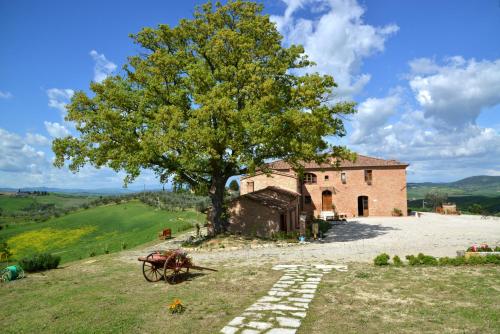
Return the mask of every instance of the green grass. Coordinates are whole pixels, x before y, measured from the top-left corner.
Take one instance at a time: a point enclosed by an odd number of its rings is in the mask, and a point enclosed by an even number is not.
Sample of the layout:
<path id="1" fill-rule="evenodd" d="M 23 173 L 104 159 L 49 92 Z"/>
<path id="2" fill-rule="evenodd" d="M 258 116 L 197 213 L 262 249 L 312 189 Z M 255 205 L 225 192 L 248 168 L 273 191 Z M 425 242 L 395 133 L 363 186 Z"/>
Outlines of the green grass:
<path id="1" fill-rule="evenodd" d="M 62 209 L 76 207 L 84 203 L 88 203 L 96 198 L 95 196 L 81 196 L 49 193 L 51 194 L 44 196 L 36 196 L 32 195 L 24 197 L 13 196 L 9 195 L 0 195 L 0 208 L 2 209 L 4 214 L 11 214 L 22 211 L 33 203 L 37 202 L 41 204 L 54 204 L 57 209 Z"/>
<path id="2" fill-rule="evenodd" d="M 267 292 L 284 273 L 272 270 L 270 265 L 246 266 L 235 263 L 212 264 L 198 262 L 196 252 L 192 256 L 195 264 L 217 268 L 219 272 L 197 272 L 189 280 L 176 285 L 170 285 L 163 282 L 149 283 L 143 279 L 139 262 L 124 262 L 122 254 L 104 255 L 88 260 L 74 262 L 64 268 L 31 275 L 24 279 L 0 285 L 2 333 L 23 333 L 27 332 L 48 333 L 217 333 L 230 321 Z M 350 264 L 347 272 L 332 272 L 324 276 L 298 333 L 498 333 L 500 328 L 500 307 L 498 303 L 498 288 L 500 284 L 500 266 L 452 267 L 387 267 L 381 268 L 368 264 Z M 186 312 L 171 316 L 167 308 L 174 298 L 179 298 L 186 307 Z"/>
<path id="3" fill-rule="evenodd" d="M 282 274 L 267 267 L 234 267 L 230 264 L 217 266 L 218 272 L 194 272 L 189 280 L 176 285 L 170 285 L 164 282 L 150 283 L 143 278 L 141 268 L 138 262 L 133 263 L 117 260 L 115 255 L 106 255 L 95 258 L 96 262 L 85 261 L 75 262 L 69 267 L 47 272 L 43 275 L 31 275 L 24 279 L 0 285 L 0 317 L 2 324 L 2 333 L 170 333 L 185 334 L 189 333 L 206 334 L 218 333 L 220 329 L 266 292 Z M 185 313 L 172 315 L 168 310 L 168 306 L 176 298 L 180 298 L 186 309 Z M 192 257 L 196 265 L 196 253 Z"/>
<path id="4" fill-rule="evenodd" d="M 104 253 L 106 249 L 110 252 L 115 252 L 121 250 L 123 244 L 130 248 L 156 239 L 159 231 L 164 228 L 171 228 L 174 235 L 178 232 L 192 227 L 193 223 L 203 221 L 204 216 L 194 211 L 159 211 L 137 201 L 133 201 L 124 204 L 102 206 L 79 211 L 57 218 L 53 218 L 41 223 L 22 223 L 10 225 L 0 231 L 0 239 L 6 240 L 12 251 L 17 259 L 34 252 L 50 252 L 61 256 L 62 263 L 88 257 L 93 253 L 97 255 Z"/>
<path id="5" fill-rule="evenodd" d="M 498 302 L 500 279 L 500 266 L 454 267 L 374 267 L 373 265 L 353 264 L 346 273 L 335 273 L 325 276 L 311 305 L 306 319 L 297 334 L 308 333 L 500 333 L 500 306 Z"/>

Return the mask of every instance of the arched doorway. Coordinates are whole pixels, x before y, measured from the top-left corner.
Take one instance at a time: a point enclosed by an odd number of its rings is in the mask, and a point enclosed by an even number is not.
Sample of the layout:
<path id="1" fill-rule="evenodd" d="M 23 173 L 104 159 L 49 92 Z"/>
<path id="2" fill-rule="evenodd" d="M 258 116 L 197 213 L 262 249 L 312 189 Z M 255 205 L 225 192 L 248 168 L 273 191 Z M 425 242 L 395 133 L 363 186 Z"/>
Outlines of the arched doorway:
<path id="1" fill-rule="evenodd" d="M 368 196 L 359 196 L 358 199 L 358 216 L 367 216 L 369 215 L 368 200 Z"/>
<path id="2" fill-rule="evenodd" d="M 332 192 L 328 190 L 326 190 L 322 192 L 322 211 L 332 211 Z"/>

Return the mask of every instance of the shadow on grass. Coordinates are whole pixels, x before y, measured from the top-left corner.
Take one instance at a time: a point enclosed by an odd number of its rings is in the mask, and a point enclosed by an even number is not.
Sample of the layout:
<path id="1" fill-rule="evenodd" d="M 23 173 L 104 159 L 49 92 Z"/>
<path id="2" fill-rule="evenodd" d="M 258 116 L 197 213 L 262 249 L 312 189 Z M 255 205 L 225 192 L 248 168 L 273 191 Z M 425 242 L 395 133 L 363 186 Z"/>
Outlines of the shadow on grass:
<path id="1" fill-rule="evenodd" d="M 366 224 L 361 223 L 358 221 L 351 221 L 341 224 L 336 224 L 327 231 L 325 235 L 324 242 L 343 242 L 374 238 L 388 233 L 390 231 L 395 230 L 399 230 L 395 228 L 380 225 Z"/>
<path id="2" fill-rule="evenodd" d="M 189 272 L 187 273 L 183 273 L 175 276 L 175 278 L 171 279 L 166 279 L 164 278 L 163 280 L 172 285 L 174 285 L 182 283 L 188 281 L 192 281 L 192 280 L 206 275 L 206 273 L 198 272 Z"/>

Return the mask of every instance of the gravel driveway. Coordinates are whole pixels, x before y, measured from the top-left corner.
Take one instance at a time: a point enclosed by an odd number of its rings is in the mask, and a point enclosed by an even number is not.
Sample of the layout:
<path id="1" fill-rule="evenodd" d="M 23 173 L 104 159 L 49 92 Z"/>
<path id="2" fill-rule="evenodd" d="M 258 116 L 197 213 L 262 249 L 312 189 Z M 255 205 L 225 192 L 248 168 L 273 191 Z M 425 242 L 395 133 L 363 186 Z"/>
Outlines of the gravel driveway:
<path id="1" fill-rule="evenodd" d="M 414 217 L 376 217 L 358 218 L 351 220 L 346 223 L 334 225 L 322 241 L 287 247 L 277 247 L 272 244 L 268 247 L 252 249 L 222 250 L 206 252 L 193 252 L 192 255 L 196 263 L 213 263 L 230 261 L 231 263 L 245 265 L 264 262 L 279 263 L 304 262 L 316 262 L 330 260 L 338 263 L 354 261 L 361 262 L 371 262 L 375 256 L 383 252 L 393 255 L 398 255 L 403 257 L 408 254 L 416 254 L 420 252 L 435 256 L 455 256 L 457 250 L 463 250 L 475 243 L 481 243 L 485 242 L 490 245 L 500 245 L 500 218 L 483 219 L 479 216 L 464 215 L 458 216 L 447 216 L 430 213 L 424 213 L 420 218 Z M 135 260 L 138 253 L 130 254 L 128 258 Z"/>

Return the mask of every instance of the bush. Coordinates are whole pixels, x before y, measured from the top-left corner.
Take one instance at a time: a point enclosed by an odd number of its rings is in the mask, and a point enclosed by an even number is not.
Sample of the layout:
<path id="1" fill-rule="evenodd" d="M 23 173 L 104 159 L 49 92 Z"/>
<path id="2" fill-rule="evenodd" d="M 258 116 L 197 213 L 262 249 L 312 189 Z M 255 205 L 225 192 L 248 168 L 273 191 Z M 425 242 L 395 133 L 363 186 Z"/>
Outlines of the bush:
<path id="1" fill-rule="evenodd" d="M 419 265 L 420 263 L 419 259 L 413 255 L 406 255 L 406 257 L 405 257 L 408 261 L 409 265 L 412 266 Z"/>
<path id="2" fill-rule="evenodd" d="M 396 266 L 402 266 L 403 264 L 403 263 L 400 257 L 396 255 L 396 256 L 393 257 L 393 264 Z"/>
<path id="3" fill-rule="evenodd" d="M 392 215 L 395 216 L 403 216 L 402 210 L 398 208 L 394 208 L 392 212 Z"/>
<path id="4" fill-rule="evenodd" d="M 419 253 L 417 259 L 418 257 L 419 264 L 424 265 L 431 265 L 433 266 L 438 265 L 438 261 L 435 257 L 428 255 L 424 255 L 423 253 Z"/>
<path id="5" fill-rule="evenodd" d="M 48 253 L 41 253 L 26 257 L 20 260 L 19 264 L 25 271 L 29 272 L 33 272 L 40 271 L 57 268 L 60 262 L 61 258 Z"/>
<path id="6" fill-rule="evenodd" d="M 374 264 L 378 266 L 382 266 L 389 265 L 389 261 L 390 257 L 388 254 L 384 253 L 381 254 L 374 258 Z"/>

